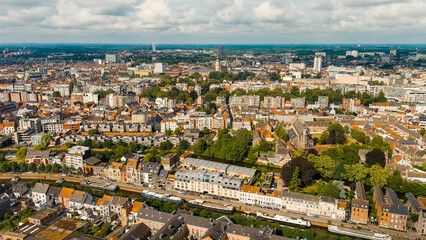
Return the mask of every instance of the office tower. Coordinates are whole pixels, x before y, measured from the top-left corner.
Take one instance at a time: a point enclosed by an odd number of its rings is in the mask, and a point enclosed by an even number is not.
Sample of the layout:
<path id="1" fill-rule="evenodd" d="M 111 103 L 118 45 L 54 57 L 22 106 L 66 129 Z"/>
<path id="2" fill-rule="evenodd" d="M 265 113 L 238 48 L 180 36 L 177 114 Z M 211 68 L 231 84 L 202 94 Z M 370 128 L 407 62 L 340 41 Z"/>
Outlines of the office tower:
<path id="1" fill-rule="evenodd" d="M 152 51 L 155 52 L 156 52 L 156 44 L 154 43 L 152 43 Z"/>
<path id="2" fill-rule="evenodd" d="M 116 63 L 117 60 L 116 55 L 110 54 L 106 54 L 105 57 L 106 61 L 108 61 L 110 63 Z"/>
<path id="3" fill-rule="evenodd" d="M 218 49 L 218 58 L 225 58 L 226 57 L 225 52 L 225 48 L 222 46 L 221 45 Z"/>
<path id="4" fill-rule="evenodd" d="M 318 56 L 317 55 L 314 59 L 314 66 L 313 71 L 318 73 L 321 72 L 322 64 L 322 57 Z"/>

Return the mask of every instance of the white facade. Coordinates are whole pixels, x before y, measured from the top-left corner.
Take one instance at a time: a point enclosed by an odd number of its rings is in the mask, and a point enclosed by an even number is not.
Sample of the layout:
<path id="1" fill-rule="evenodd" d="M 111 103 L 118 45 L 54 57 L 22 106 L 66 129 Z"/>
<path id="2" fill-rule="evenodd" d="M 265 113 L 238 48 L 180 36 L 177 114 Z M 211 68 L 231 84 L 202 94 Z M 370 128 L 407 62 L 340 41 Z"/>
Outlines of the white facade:
<path id="1" fill-rule="evenodd" d="M 314 64 L 313 71 L 317 73 L 321 72 L 322 68 L 322 57 L 320 56 L 316 56 L 314 59 Z"/>

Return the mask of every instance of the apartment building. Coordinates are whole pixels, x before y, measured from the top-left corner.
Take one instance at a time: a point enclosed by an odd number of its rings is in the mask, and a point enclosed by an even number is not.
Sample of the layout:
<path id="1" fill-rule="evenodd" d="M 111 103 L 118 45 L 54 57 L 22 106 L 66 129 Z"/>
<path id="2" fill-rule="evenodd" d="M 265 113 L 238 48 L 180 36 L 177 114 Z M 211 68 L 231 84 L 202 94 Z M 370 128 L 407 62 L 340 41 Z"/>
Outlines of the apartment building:
<path id="1" fill-rule="evenodd" d="M 380 227 L 389 228 L 404 231 L 407 229 L 407 219 L 409 212 L 407 207 L 402 205 L 394 190 L 390 188 L 386 189 L 386 195 L 384 195 L 380 187 L 374 185 L 373 190 L 374 188 L 373 198 L 375 202 L 376 210 L 376 215 Z"/>
<path id="2" fill-rule="evenodd" d="M 83 171 L 83 167 L 84 163 L 83 160 L 91 156 L 91 151 L 89 147 L 81 146 L 75 146 L 70 148 L 69 148 L 67 153 L 65 154 L 66 166 L 68 167 L 72 167 L 75 169 L 81 168 Z"/>
<path id="3" fill-rule="evenodd" d="M 178 190 L 205 193 L 218 196 L 235 199 L 239 199 L 240 189 L 242 185 L 244 180 L 240 178 L 230 177 L 220 172 L 208 172 L 204 170 L 193 171 L 183 170 L 178 170 L 175 175 L 175 189 Z"/>
<path id="4" fill-rule="evenodd" d="M 260 97 L 257 95 L 250 95 L 238 96 L 232 95 L 229 100 L 230 104 L 230 106 L 237 106 L 245 108 L 250 107 L 259 107 L 260 105 Z"/>
<path id="5" fill-rule="evenodd" d="M 28 165 L 32 163 L 33 163 L 38 166 L 39 165 L 43 163 L 44 165 L 49 164 L 50 151 L 48 150 L 43 150 L 39 151 L 29 151 L 26 153 L 25 162 Z"/>
<path id="6" fill-rule="evenodd" d="M 368 222 L 369 202 L 367 199 L 363 183 L 357 181 L 356 186 L 355 193 L 355 197 L 352 201 L 351 210 L 351 221 L 358 223 L 367 224 Z"/>

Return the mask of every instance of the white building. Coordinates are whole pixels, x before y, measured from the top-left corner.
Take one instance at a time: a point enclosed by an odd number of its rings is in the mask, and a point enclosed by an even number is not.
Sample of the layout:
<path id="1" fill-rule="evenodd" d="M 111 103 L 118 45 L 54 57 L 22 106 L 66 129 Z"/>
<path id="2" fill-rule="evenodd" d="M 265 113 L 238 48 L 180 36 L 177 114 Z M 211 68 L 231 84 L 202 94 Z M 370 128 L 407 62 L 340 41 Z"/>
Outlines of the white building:
<path id="1" fill-rule="evenodd" d="M 115 63 L 117 62 L 117 58 L 116 55 L 110 54 L 106 54 L 105 56 L 105 60 L 110 63 Z"/>
<path id="2" fill-rule="evenodd" d="M 247 185 L 243 185 L 241 188 L 240 192 L 239 201 L 246 204 L 263 207 L 267 208 L 280 209 L 282 208 L 282 196 L 281 192 L 270 189 L 260 189 L 262 188 Z"/>
<path id="3" fill-rule="evenodd" d="M 77 169 L 79 168 L 83 169 L 83 160 L 91 156 L 91 152 L 89 147 L 81 146 L 75 146 L 69 149 L 68 150 L 68 154 L 67 152 L 65 156 L 66 162 L 66 166 L 69 167 L 74 167 L 72 168 Z"/>
<path id="4" fill-rule="evenodd" d="M 154 73 L 157 73 L 158 74 L 166 72 L 166 65 L 163 63 L 154 63 Z"/>
<path id="5" fill-rule="evenodd" d="M 171 119 L 165 119 L 167 120 L 162 120 L 161 123 L 161 131 L 163 134 L 166 130 L 170 130 L 174 131 L 177 127 L 178 129 L 178 124 L 177 120 Z"/>
<path id="6" fill-rule="evenodd" d="M 320 56 L 316 56 L 314 59 L 314 64 L 313 71 L 317 73 L 320 73 L 322 69 L 322 57 Z"/>
<path id="7" fill-rule="evenodd" d="M 59 92 L 61 97 L 65 97 L 70 95 L 70 85 L 68 84 L 56 84 L 53 86 L 53 90 Z"/>

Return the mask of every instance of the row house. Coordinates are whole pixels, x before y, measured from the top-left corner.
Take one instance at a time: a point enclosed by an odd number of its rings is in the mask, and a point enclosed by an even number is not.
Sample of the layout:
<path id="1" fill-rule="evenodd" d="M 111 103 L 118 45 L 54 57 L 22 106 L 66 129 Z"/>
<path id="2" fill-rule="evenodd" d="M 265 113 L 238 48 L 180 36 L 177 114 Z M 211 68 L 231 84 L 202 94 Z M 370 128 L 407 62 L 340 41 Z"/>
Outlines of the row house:
<path id="1" fill-rule="evenodd" d="M 352 201 L 351 208 L 351 221 L 357 223 L 367 224 L 368 222 L 369 202 L 366 195 L 363 183 L 357 181 L 356 186 L 355 193 L 355 197 Z"/>
<path id="2" fill-rule="evenodd" d="M 409 212 L 407 207 L 402 205 L 394 190 L 390 188 L 386 189 L 386 195 L 384 195 L 381 188 L 377 186 L 374 186 L 373 189 L 374 190 L 373 197 L 375 203 L 377 219 L 380 227 L 389 228 L 404 231 L 407 229 L 407 220 Z"/>
<path id="3" fill-rule="evenodd" d="M 246 204 L 263 207 L 267 208 L 280 209 L 282 208 L 282 193 L 278 191 L 271 189 L 265 189 L 258 187 L 246 185 L 243 185 L 240 190 L 239 201 Z"/>
<path id="4" fill-rule="evenodd" d="M 333 219 L 339 219 L 343 220 L 346 216 L 346 202 L 335 199 L 335 198 L 314 196 L 303 194 L 291 192 L 282 192 L 282 204 L 283 208 L 291 211 L 302 212 L 306 213 L 308 215 L 319 215 L 329 217 Z"/>

